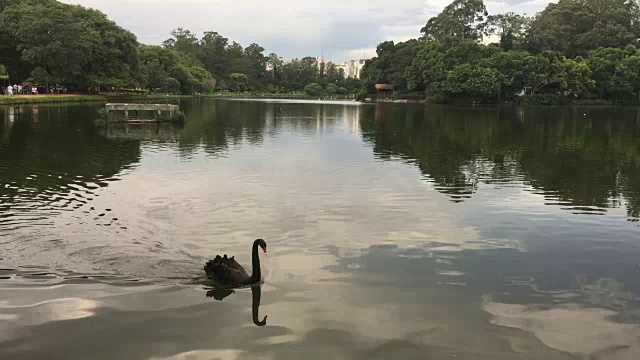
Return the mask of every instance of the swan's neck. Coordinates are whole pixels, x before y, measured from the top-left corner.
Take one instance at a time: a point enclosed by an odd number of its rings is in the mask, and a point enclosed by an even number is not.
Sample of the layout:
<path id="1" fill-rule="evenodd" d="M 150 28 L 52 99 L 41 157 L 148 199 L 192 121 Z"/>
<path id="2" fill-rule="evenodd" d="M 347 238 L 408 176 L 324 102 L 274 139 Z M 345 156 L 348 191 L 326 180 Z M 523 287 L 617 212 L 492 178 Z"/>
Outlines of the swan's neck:
<path id="1" fill-rule="evenodd" d="M 259 246 L 257 243 L 253 245 L 252 258 L 252 274 L 250 278 L 250 282 L 251 284 L 259 282 L 261 279 L 261 271 L 259 255 L 259 251 L 258 250 Z"/>
<path id="2" fill-rule="evenodd" d="M 253 300 L 252 303 L 252 315 L 254 324 L 258 326 L 265 326 L 267 317 L 266 315 L 262 321 L 259 320 L 259 310 L 261 299 L 261 290 L 260 286 L 251 286 Z"/>

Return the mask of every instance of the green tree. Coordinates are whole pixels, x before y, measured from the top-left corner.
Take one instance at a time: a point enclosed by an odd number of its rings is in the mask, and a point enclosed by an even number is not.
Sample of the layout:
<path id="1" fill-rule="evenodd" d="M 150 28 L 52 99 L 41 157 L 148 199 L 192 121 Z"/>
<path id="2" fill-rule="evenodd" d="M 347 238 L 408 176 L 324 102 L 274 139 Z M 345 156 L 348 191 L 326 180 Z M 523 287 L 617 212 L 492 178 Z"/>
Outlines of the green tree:
<path id="1" fill-rule="evenodd" d="M 134 35 L 107 19 L 105 15 L 98 11 L 78 6 L 63 4 L 56 1 L 45 0 L 41 1 L 31 1 L 11 2 L 0 15 L 0 27 L 7 41 L 2 43 L 10 54 L 19 54 L 7 63 L 19 82 L 27 78 L 33 69 L 39 67 L 44 69 L 54 78 L 70 87 L 85 89 L 89 88 L 98 89 L 103 85 L 132 83 L 133 73 L 138 72 L 137 41 Z"/>
<path id="2" fill-rule="evenodd" d="M 588 62 L 590 68 L 593 73 L 593 78 L 596 83 L 596 90 L 601 98 L 610 99 L 630 98 L 633 94 L 632 86 L 625 78 L 621 66 L 626 55 L 624 50 L 616 48 L 603 48 L 594 50 L 589 53 Z"/>
<path id="3" fill-rule="evenodd" d="M 228 84 L 229 89 L 235 92 L 240 92 L 247 91 L 248 89 L 248 79 L 247 75 L 240 73 L 234 73 L 230 75 L 230 76 Z"/>
<path id="4" fill-rule="evenodd" d="M 531 18 L 511 12 L 507 13 L 487 16 L 487 33 L 501 36 L 500 37 L 500 44 L 503 50 L 508 51 L 518 49 L 524 49 L 526 45 L 526 37 L 531 25 Z"/>
<path id="5" fill-rule="evenodd" d="M 147 85 L 149 89 L 165 88 L 163 84 L 166 78 L 169 77 L 178 81 L 180 91 L 184 93 L 189 93 L 205 91 L 203 85 L 205 81 L 212 80 L 212 76 L 202 65 L 195 56 L 182 53 L 176 51 L 165 47 L 141 45 L 139 51 L 141 63 L 147 74 Z"/>
<path id="6" fill-rule="evenodd" d="M 172 37 L 166 40 L 162 43 L 163 47 L 177 51 L 186 54 L 191 54 L 201 58 L 202 48 L 200 43 L 198 39 L 195 34 L 188 30 L 181 28 L 179 28 L 172 31 L 171 34 Z"/>
<path id="7" fill-rule="evenodd" d="M 263 90 L 266 85 L 265 83 L 267 79 L 267 63 L 268 59 L 264 54 L 264 48 L 254 43 L 244 49 L 244 55 L 246 59 L 249 82 L 251 88 L 255 90 Z"/>
<path id="8" fill-rule="evenodd" d="M 592 74 L 591 70 L 586 62 L 580 57 L 573 59 L 566 59 L 564 65 L 564 71 L 566 79 L 566 91 L 575 97 L 583 97 L 588 95 L 595 86 L 595 81 L 591 79 Z"/>
<path id="9" fill-rule="evenodd" d="M 166 93 L 178 93 L 180 89 L 180 83 L 177 79 L 170 77 L 168 77 L 162 80 L 162 90 Z"/>
<path id="10" fill-rule="evenodd" d="M 531 55 L 524 59 L 524 83 L 530 94 L 534 95 L 542 92 L 553 93 L 557 93 L 561 90 L 566 88 L 565 63 L 566 58 L 560 52 L 546 51 L 537 56 Z"/>
<path id="11" fill-rule="evenodd" d="M 304 88 L 305 93 L 310 96 L 320 96 L 324 94 L 324 90 L 323 89 L 319 84 L 315 83 L 311 83 L 307 85 Z"/>
<path id="12" fill-rule="evenodd" d="M 500 85 L 500 100 L 512 100 L 525 89 L 525 64 L 526 58 L 530 55 L 526 52 L 520 51 L 505 51 L 503 52 L 498 52 L 489 58 L 484 62 L 484 66 L 489 66 L 493 68 L 497 71 Z"/>
<path id="13" fill-rule="evenodd" d="M 200 42 L 202 48 L 201 51 L 201 61 L 209 72 L 215 77 L 219 79 L 223 78 L 227 78 L 230 74 L 226 66 L 227 61 L 226 58 L 226 48 L 228 44 L 228 39 L 215 32 L 205 32 Z"/>
<path id="14" fill-rule="evenodd" d="M 461 96 L 465 98 L 470 98 L 476 102 L 482 101 L 488 99 L 494 99 L 498 96 L 500 89 L 499 73 L 493 68 L 473 66 L 469 64 L 463 64 L 448 72 L 447 76 L 442 85 L 444 90 L 454 96 Z"/>
<path id="15" fill-rule="evenodd" d="M 482 0 L 455 0 L 438 15 L 430 19 L 427 23 L 421 30 L 422 38 L 426 40 L 432 40 L 443 41 L 450 37 L 477 41 L 481 40 L 485 31 L 486 21 L 488 14 L 486 7 Z"/>
<path id="16" fill-rule="evenodd" d="M 572 58 L 578 55 L 586 55 L 591 50 L 604 47 L 622 48 L 630 44 L 636 44 L 640 36 L 640 8 L 635 0 L 561 0 L 557 3 L 551 3 L 532 21 L 528 39 L 528 46 L 531 52 L 539 52 L 545 50 L 559 51 Z"/>
<path id="17" fill-rule="evenodd" d="M 326 93 L 330 95 L 334 95 L 338 93 L 338 86 L 337 86 L 334 84 L 328 84 L 325 89 Z M 305 90 L 306 92 L 306 87 Z"/>
<path id="18" fill-rule="evenodd" d="M 365 86 L 371 88 L 376 84 L 389 84 L 393 85 L 395 90 L 401 93 L 416 89 L 416 86 L 410 86 L 407 80 L 406 71 L 409 66 L 411 66 L 417 51 L 422 43 L 417 40 L 409 40 L 409 41 L 396 44 L 391 41 L 381 43 L 377 48 L 377 57 L 371 59 L 366 62 L 361 77 L 365 82 Z"/>
<path id="19" fill-rule="evenodd" d="M 50 74 L 45 69 L 41 67 L 38 67 L 33 70 L 32 70 L 30 74 L 30 78 L 27 80 L 37 85 L 45 85 L 46 89 L 46 93 L 49 93 L 49 85 L 52 79 Z"/>

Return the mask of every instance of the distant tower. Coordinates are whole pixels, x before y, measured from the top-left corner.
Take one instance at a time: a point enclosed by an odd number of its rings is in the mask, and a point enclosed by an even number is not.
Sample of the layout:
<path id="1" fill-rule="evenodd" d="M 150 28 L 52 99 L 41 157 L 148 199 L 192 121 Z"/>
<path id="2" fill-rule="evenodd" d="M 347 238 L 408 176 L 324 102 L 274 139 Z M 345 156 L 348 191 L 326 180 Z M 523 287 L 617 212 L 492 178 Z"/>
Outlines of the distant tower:
<path id="1" fill-rule="evenodd" d="M 316 59 L 317 61 L 317 68 L 319 72 L 323 72 L 325 68 L 324 63 L 325 65 L 324 58 L 324 51 L 322 48 L 321 52 L 321 56 Z"/>

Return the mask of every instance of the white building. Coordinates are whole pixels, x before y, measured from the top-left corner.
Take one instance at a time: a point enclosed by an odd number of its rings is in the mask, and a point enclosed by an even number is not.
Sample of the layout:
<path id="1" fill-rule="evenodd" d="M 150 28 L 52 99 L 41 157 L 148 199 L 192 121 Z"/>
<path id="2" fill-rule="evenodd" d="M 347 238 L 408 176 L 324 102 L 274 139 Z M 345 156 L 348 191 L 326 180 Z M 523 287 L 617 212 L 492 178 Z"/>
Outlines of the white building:
<path id="1" fill-rule="evenodd" d="M 319 72 L 322 68 L 323 64 L 325 64 L 324 57 L 322 56 L 316 58 L 317 68 Z"/>
<path id="2" fill-rule="evenodd" d="M 344 63 L 345 74 L 345 78 L 347 78 L 351 77 L 355 79 L 360 79 L 362 68 L 363 68 L 366 61 L 367 60 L 361 59 L 359 60 L 351 60 Z"/>

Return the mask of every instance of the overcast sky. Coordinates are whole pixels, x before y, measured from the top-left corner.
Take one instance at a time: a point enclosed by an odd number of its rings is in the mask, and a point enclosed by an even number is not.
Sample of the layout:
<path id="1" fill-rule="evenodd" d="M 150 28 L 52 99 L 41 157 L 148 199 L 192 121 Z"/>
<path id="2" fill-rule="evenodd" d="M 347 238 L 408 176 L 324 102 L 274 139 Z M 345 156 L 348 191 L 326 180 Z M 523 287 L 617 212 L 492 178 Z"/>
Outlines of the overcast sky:
<path id="1" fill-rule="evenodd" d="M 139 41 L 148 44 L 159 44 L 168 37 L 172 29 L 179 27 L 191 30 L 200 36 L 203 31 L 216 31 L 224 36 L 245 46 L 255 42 L 265 48 L 267 54 L 274 52 L 286 58 L 310 56 L 320 56 L 323 49 L 326 61 L 342 62 L 351 59 L 374 56 L 376 45 L 385 40 L 402 41 L 419 36 L 420 29 L 430 17 L 438 14 L 451 0 L 266 0 L 61 0 L 67 3 L 74 3 L 101 10 L 120 25 L 136 34 Z M 516 0 L 484 1 L 490 13 L 498 13 L 510 11 L 532 15 L 542 10 L 550 0 Z"/>

